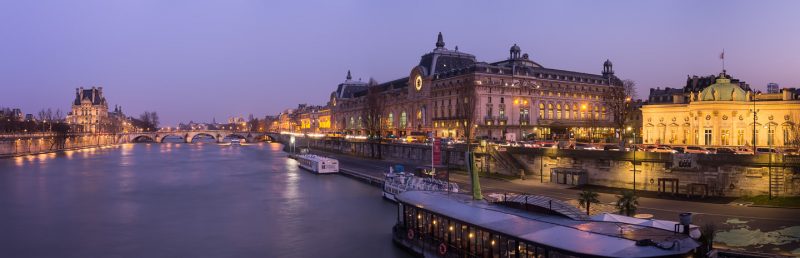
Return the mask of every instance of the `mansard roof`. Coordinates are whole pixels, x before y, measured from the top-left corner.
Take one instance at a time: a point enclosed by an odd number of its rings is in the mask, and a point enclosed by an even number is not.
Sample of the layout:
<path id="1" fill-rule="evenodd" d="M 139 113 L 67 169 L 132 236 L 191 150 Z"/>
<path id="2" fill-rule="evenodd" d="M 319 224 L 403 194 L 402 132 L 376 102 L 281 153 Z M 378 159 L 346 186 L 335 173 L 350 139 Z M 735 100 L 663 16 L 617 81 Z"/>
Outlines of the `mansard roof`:
<path id="1" fill-rule="evenodd" d="M 90 101 L 92 105 L 102 105 L 106 104 L 106 100 L 102 94 L 102 87 L 98 88 L 93 87 L 89 89 L 85 89 L 83 87 L 76 89 L 76 95 L 75 99 L 73 103 L 75 105 L 81 105 L 82 101 L 86 100 Z"/>

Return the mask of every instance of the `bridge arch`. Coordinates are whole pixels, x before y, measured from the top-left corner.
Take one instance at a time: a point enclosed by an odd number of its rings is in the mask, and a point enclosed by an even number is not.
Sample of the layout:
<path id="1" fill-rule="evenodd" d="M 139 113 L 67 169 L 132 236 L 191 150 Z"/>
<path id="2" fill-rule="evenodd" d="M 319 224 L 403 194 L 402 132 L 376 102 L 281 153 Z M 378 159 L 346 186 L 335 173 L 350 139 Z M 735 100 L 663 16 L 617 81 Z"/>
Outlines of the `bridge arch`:
<path id="1" fill-rule="evenodd" d="M 268 141 L 273 142 L 277 141 L 277 139 L 273 137 L 270 133 L 258 133 L 250 136 L 253 142 L 257 142 Z"/>
<path id="2" fill-rule="evenodd" d="M 192 143 L 198 135 L 199 136 L 206 136 L 210 137 L 216 141 L 218 142 L 220 138 L 220 134 L 214 134 L 211 132 L 191 132 L 186 134 L 184 138 L 186 143 Z"/>
<path id="3" fill-rule="evenodd" d="M 144 142 L 157 142 L 156 139 L 149 135 L 140 135 L 136 136 L 133 136 L 130 140 L 131 143 Z"/>
<path id="4" fill-rule="evenodd" d="M 186 135 L 177 134 L 173 133 L 166 133 L 168 134 L 159 135 L 157 136 L 159 144 L 160 143 L 164 143 L 164 140 L 169 137 L 176 137 L 182 140 L 185 140 Z"/>

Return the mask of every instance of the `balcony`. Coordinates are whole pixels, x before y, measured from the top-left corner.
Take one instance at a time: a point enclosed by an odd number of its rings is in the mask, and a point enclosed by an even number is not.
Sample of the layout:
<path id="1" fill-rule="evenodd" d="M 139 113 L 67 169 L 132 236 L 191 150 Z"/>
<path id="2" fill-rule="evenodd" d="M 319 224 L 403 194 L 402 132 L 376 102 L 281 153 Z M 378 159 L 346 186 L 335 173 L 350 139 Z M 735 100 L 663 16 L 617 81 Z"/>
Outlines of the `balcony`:
<path id="1" fill-rule="evenodd" d="M 501 115 L 497 117 L 498 121 L 507 121 L 508 119 L 508 117 L 504 115 Z"/>

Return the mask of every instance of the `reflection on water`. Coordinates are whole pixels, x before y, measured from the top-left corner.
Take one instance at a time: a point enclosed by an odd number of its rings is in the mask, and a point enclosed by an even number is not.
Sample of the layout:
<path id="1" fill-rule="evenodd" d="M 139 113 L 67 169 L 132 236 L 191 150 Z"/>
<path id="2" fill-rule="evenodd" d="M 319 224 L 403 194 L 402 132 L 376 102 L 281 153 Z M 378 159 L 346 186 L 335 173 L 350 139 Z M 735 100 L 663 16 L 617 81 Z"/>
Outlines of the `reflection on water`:
<path id="1" fill-rule="evenodd" d="M 391 243 L 391 227 L 395 219 L 395 205 L 381 200 L 378 189 L 340 176 L 317 176 L 297 169 L 295 162 L 286 158 L 279 145 L 266 143 L 238 146 L 225 146 L 214 143 L 198 144 L 174 143 L 144 143 L 110 148 L 99 148 L 0 160 L 0 257 L 346 257 L 407 257 L 405 253 Z"/>

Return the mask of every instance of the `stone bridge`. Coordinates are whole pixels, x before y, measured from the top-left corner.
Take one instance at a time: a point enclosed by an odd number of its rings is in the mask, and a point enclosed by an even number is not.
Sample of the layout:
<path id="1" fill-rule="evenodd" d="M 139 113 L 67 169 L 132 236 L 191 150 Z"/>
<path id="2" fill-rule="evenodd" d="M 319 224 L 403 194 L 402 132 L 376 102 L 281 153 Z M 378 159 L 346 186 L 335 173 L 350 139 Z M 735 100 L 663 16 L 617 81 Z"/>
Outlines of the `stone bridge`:
<path id="1" fill-rule="evenodd" d="M 185 143 L 190 143 L 198 136 L 204 136 L 213 138 L 217 142 L 221 142 L 226 138 L 235 138 L 244 140 L 247 142 L 270 141 L 275 141 L 279 140 L 279 134 L 271 132 L 258 132 L 242 131 L 220 130 L 179 130 L 175 131 L 141 132 L 118 134 L 117 143 L 132 143 L 144 141 L 149 141 L 161 143 L 165 140 L 163 139 L 170 137 L 182 139 Z"/>

